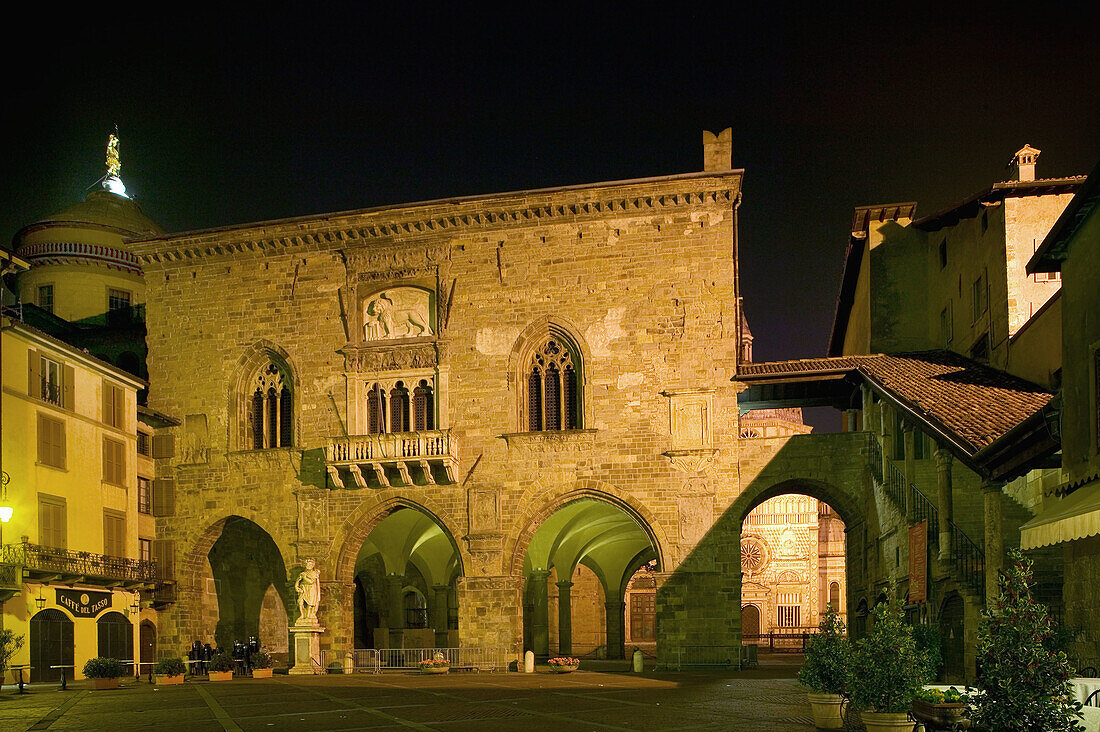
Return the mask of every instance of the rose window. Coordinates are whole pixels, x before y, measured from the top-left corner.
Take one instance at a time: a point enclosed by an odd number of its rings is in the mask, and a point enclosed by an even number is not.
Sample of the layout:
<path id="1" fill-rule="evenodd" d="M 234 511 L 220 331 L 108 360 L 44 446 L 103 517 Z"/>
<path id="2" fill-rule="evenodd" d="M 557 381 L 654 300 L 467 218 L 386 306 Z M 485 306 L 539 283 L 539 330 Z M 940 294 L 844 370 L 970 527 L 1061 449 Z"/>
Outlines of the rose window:
<path id="1" fill-rule="evenodd" d="M 756 537 L 749 537 L 742 540 L 740 545 L 741 555 L 741 566 L 743 571 L 750 574 L 758 572 L 767 564 L 768 558 L 767 546 L 762 540 Z"/>

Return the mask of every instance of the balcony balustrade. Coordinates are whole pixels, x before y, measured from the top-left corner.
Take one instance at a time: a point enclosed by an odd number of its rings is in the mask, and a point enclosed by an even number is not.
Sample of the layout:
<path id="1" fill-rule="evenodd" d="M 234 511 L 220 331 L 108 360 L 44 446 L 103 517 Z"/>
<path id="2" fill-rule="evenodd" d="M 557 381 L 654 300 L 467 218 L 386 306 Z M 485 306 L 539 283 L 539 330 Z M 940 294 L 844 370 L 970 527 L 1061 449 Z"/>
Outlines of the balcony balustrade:
<path id="1" fill-rule="evenodd" d="M 0 554 L 0 564 L 20 566 L 29 578 L 62 580 L 109 586 L 133 586 L 156 582 L 157 576 L 156 562 L 44 546 L 28 543 L 5 545 Z"/>
<path id="2" fill-rule="evenodd" d="M 416 432 L 403 432 L 326 438 L 325 449 L 327 471 L 338 488 L 352 487 L 356 488 L 422 485 L 456 482 L 457 458 L 457 440 L 450 430 L 429 430 Z M 346 476 L 351 478 L 351 486 L 347 484 Z"/>

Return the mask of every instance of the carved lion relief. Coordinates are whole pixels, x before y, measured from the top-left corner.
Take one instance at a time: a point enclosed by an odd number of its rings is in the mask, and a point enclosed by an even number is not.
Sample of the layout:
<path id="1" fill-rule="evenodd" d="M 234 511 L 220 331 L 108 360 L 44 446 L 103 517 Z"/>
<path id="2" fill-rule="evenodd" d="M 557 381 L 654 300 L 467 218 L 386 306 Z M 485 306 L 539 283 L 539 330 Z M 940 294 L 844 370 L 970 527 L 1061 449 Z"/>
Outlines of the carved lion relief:
<path id="1" fill-rule="evenodd" d="M 363 341 L 372 341 L 424 337 L 433 335 L 431 302 L 433 293 L 418 288 L 410 287 L 399 287 L 381 291 L 366 299 L 363 304 Z"/>

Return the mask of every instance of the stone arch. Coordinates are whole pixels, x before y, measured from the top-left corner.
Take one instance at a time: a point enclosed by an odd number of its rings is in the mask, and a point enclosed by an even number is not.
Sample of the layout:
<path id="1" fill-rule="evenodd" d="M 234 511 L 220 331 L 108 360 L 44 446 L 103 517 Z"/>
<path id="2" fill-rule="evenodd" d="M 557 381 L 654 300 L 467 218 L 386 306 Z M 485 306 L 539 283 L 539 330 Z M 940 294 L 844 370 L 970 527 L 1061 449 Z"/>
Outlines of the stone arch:
<path id="1" fill-rule="evenodd" d="M 331 542 L 322 573 L 328 568 L 328 580 L 344 585 L 353 585 L 356 558 L 363 543 L 378 524 L 398 508 L 410 508 L 421 512 L 437 523 L 447 534 L 454 545 L 459 562 L 459 575 L 464 574 L 465 559 L 455 537 L 464 535 L 460 525 L 440 503 L 426 496 L 416 501 L 391 489 L 372 491 L 372 499 L 365 500 L 348 516 Z"/>
<path id="2" fill-rule="evenodd" d="M 505 567 L 510 575 L 518 577 L 523 574 L 523 564 L 532 538 L 541 524 L 565 505 L 586 498 L 594 499 L 616 506 L 633 518 L 650 538 L 656 551 L 659 569 L 666 571 L 667 548 L 670 543 L 655 515 L 639 501 L 628 493 L 621 491 L 602 481 L 591 479 L 579 480 L 571 489 L 559 493 L 559 489 L 549 489 L 524 501 L 530 507 L 526 513 L 514 522 L 507 536 L 513 536 L 511 556 Z"/>
<path id="3" fill-rule="evenodd" d="M 275 546 L 285 569 L 290 566 L 286 558 L 295 556 L 282 537 L 273 533 L 253 515 L 230 514 L 208 525 L 196 538 L 180 563 L 177 582 L 178 590 L 181 596 L 180 603 L 190 608 L 199 608 L 202 604 L 202 596 L 206 589 L 204 585 L 206 578 L 212 574 L 209 558 L 209 554 L 223 533 L 227 523 L 237 519 L 247 521 L 266 535 Z M 177 629 L 179 642 L 186 640 L 188 645 L 200 636 L 203 620 L 200 612 L 193 612 L 181 618 Z M 287 610 L 292 603 L 287 604 L 284 597 L 284 606 Z"/>
<path id="4" fill-rule="evenodd" d="M 588 383 L 592 360 L 590 348 L 577 325 L 557 315 L 546 315 L 530 323 L 519 335 L 514 343 L 508 358 L 507 384 L 515 400 L 514 418 L 517 432 L 528 431 L 527 417 L 526 376 L 527 367 L 536 350 L 550 337 L 558 338 L 576 356 L 578 376 L 577 410 L 581 427 L 587 425 L 590 403 L 588 396 Z"/>
<path id="5" fill-rule="evenodd" d="M 288 377 L 292 399 L 291 422 L 293 439 L 291 444 L 297 444 L 300 440 L 301 387 L 298 367 L 292 356 L 284 349 L 270 340 L 261 339 L 245 349 L 234 366 L 227 389 L 227 451 L 232 451 L 251 448 L 245 445 L 245 438 L 248 433 L 250 382 L 258 370 L 273 362 Z"/>
<path id="6" fill-rule="evenodd" d="M 829 505 L 837 512 L 846 526 L 852 526 L 867 518 L 861 507 L 859 497 L 840 487 L 824 481 L 814 479 L 792 478 L 769 484 L 759 485 L 755 482 L 749 485 L 734 502 L 727 513 L 742 523 L 751 511 L 766 500 L 783 494 L 797 494 L 808 495 Z"/>

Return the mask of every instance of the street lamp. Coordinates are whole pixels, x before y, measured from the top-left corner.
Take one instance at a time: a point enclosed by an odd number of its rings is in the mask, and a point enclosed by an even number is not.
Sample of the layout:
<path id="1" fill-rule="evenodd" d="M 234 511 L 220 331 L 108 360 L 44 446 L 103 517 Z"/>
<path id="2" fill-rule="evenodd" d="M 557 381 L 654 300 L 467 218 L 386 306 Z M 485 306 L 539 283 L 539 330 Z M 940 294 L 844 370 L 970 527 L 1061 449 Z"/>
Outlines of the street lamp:
<path id="1" fill-rule="evenodd" d="M 3 548 L 2 525 L 10 522 L 14 512 L 13 507 L 9 505 L 7 493 L 7 486 L 10 481 L 9 475 L 4 471 L 2 474 L 2 489 L 0 489 L 0 548 Z"/>

